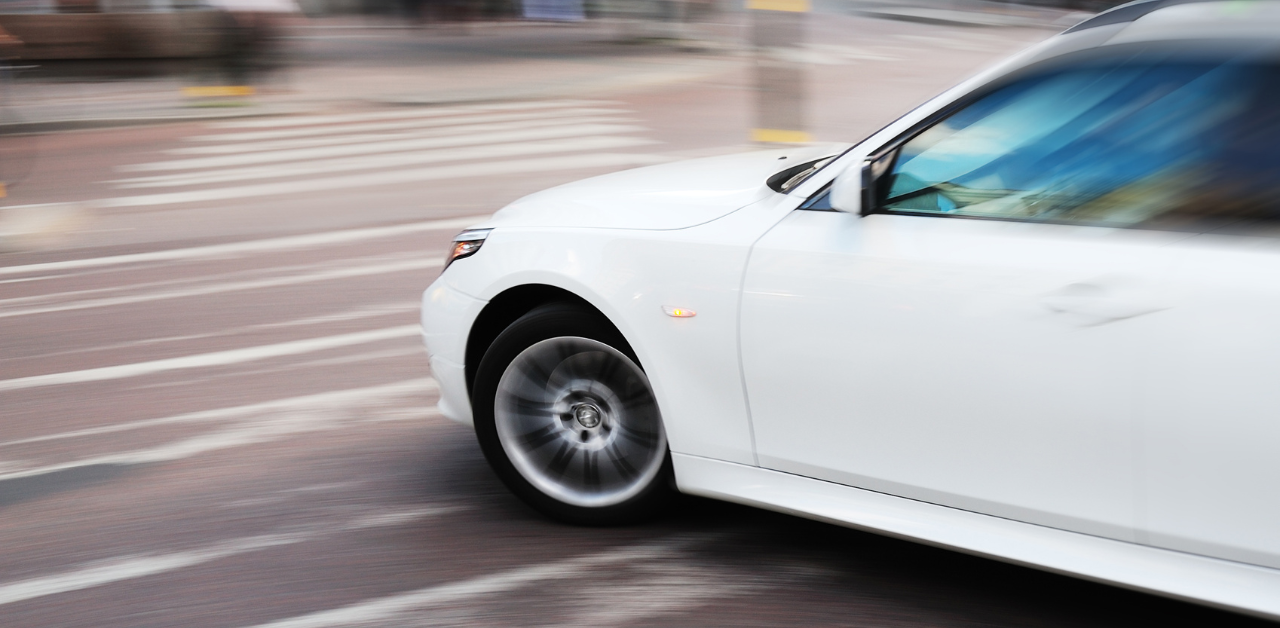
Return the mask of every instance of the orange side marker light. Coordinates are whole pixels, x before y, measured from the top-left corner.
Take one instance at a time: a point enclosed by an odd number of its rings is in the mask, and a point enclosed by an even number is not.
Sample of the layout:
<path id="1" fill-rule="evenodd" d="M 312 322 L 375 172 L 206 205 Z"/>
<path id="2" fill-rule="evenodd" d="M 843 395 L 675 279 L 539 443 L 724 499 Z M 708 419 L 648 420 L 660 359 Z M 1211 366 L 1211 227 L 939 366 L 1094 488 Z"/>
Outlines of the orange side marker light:
<path id="1" fill-rule="evenodd" d="M 663 306 L 663 312 L 669 316 L 679 318 L 690 318 L 696 316 L 696 312 L 692 310 L 684 308 L 680 308 L 669 306 Z"/>

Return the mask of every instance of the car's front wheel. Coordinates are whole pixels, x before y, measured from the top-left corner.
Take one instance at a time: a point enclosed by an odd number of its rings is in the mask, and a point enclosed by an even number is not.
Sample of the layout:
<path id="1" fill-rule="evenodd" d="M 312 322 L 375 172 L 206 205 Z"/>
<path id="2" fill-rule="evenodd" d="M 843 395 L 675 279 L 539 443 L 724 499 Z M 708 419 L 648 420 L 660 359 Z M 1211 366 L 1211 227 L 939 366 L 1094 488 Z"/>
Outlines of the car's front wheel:
<path id="1" fill-rule="evenodd" d="M 502 332 L 483 356 L 472 391 L 476 430 L 483 452 L 498 475 L 513 492 L 536 509 L 555 518 L 584 525 L 623 523 L 654 514 L 667 498 L 670 463 L 661 417 L 648 380 L 622 336 L 598 314 L 571 304 L 549 304 L 529 312 Z"/>

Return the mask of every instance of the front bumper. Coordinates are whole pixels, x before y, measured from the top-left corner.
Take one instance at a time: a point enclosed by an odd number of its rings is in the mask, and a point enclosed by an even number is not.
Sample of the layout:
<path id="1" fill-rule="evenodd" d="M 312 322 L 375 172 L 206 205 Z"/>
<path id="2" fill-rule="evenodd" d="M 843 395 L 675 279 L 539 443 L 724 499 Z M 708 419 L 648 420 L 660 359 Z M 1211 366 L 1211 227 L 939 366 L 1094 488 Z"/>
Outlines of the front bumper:
<path id="1" fill-rule="evenodd" d="M 445 417 L 463 424 L 472 425 L 473 421 L 468 389 L 465 378 L 465 355 L 467 338 L 472 325 L 486 303 L 449 287 L 442 279 L 437 279 L 423 294 L 421 316 L 422 334 L 428 355 L 432 373 L 439 386 L 440 396 L 438 408 Z"/>

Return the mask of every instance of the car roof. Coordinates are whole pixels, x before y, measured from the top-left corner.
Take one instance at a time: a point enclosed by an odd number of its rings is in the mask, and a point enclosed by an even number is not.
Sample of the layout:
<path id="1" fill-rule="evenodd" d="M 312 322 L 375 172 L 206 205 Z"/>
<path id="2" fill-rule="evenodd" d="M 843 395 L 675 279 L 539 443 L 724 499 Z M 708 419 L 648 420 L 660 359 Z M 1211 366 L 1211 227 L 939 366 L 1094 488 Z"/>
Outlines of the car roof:
<path id="1" fill-rule="evenodd" d="M 1232 39 L 1239 38 L 1280 40 L 1280 0 L 1138 0 L 1112 9 L 1082 22 L 1063 32 L 1064 36 L 1102 27 L 1120 25 L 1117 33 L 1108 39 L 1107 44 L 1134 41 Z"/>
<path id="2" fill-rule="evenodd" d="M 1090 49 L 1099 49 L 1115 45 L 1157 43 L 1173 44 L 1178 49 L 1191 52 L 1201 43 L 1219 54 L 1234 49 L 1259 52 L 1269 49 L 1280 58 L 1280 0 L 1139 0 L 1097 15 L 1035 46 L 994 69 L 996 74 L 1005 74 L 1061 56 Z"/>

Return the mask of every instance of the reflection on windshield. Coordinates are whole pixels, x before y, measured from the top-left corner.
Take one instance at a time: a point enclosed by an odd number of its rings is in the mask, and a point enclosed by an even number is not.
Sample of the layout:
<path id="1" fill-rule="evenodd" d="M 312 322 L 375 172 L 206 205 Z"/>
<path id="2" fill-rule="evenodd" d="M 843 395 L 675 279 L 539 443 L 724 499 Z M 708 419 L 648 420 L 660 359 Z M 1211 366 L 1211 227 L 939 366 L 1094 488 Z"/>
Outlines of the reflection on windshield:
<path id="1" fill-rule="evenodd" d="M 1248 63 L 1158 63 L 1130 61 L 1122 64 L 1094 65 L 1055 72 L 1007 86 L 985 97 L 909 141 L 899 151 L 884 205 L 886 209 L 1100 224 L 1128 225 L 1225 215 L 1254 218 L 1280 216 L 1276 196 L 1280 171 L 1280 125 L 1276 111 L 1280 104 L 1280 75 L 1273 66 Z"/>

